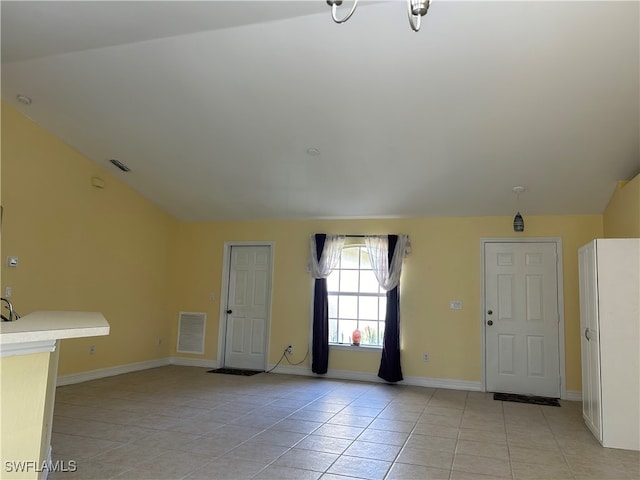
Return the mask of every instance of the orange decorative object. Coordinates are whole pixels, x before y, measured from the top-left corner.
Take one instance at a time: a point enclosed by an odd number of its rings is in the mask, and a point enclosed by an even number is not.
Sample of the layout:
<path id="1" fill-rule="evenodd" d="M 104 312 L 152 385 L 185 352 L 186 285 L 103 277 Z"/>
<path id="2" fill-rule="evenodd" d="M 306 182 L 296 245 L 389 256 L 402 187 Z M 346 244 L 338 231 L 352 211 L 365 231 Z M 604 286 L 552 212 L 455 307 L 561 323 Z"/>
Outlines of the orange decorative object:
<path id="1" fill-rule="evenodd" d="M 357 329 L 353 331 L 352 337 L 352 341 L 353 345 L 358 346 L 360 345 L 361 339 L 361 332 Z"/>

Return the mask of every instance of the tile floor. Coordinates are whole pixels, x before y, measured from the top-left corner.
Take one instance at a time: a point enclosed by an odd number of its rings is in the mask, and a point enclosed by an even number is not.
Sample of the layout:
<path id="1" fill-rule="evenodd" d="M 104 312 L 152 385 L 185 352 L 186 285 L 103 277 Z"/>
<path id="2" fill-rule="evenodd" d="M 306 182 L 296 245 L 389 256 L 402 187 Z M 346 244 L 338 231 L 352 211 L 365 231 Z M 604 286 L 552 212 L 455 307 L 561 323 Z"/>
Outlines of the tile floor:
<path id="1" fill-rule="evenodd" d="M 583 424 L 579 402 L 562 402 L 561 408 L 493 401 L 491 394 L 484 393 L 366 383 L 270 374 L 244 377 L 206 373 L 204 368 L 170 366 L 57 388 L 52 444 L 54 461 L 76 461 L 79 469 L 74 473 L 51 473 L 50 479 L 236 479 L 277 480 L 420 479 L 640 479 L 640 453 L 601 448 Z"/>

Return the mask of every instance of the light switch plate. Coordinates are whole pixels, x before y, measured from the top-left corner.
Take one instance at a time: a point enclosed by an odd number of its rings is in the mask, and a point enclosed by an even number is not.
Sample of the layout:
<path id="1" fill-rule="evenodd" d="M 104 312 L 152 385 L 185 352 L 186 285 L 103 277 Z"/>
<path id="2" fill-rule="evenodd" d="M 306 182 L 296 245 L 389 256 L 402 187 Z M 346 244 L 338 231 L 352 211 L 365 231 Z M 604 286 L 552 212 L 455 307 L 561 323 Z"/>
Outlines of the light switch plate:
<path id="1" fill-rule="evenodd" d="M 455 310 L 461 310 L 463 307 L 463 302 L 460 300 L 454 300 L 450 301 L 450 309 Z"/>

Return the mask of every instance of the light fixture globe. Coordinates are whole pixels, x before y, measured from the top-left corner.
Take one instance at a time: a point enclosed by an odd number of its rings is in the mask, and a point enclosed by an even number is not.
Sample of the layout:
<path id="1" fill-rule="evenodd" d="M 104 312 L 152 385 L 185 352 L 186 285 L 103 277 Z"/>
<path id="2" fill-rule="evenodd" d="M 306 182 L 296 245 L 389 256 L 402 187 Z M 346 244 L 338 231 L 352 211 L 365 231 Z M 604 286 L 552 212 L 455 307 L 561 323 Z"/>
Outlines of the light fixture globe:
<path id="1" fill-rule="evenodd" d="M 517 195 L 518 209 L 517 213 L 515 216 L 513 222 L 513 228 L 514 232 L 524 232 L 524 220 L 522 216 L 519 211 L 519 198 L 520 194 L 524 192 L 525 188 L 522 186 L 516 186 L 511 189 Z"/>
<path id="2" fill-rule="evenodd" d="M 523 232 L 524 230 L 524 220 L 522 216 L 519 211 L 518 211 L 514 218 L 513 222 L 513 226 L 514 232 Z"/>

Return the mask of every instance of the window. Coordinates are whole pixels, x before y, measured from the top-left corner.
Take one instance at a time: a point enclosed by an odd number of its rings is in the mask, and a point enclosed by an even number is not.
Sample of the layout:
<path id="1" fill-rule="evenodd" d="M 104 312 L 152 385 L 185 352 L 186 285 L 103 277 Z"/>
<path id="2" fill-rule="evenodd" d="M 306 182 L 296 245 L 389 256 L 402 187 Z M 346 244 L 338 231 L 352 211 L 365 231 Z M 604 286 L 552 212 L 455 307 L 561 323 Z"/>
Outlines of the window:
<path id="1" fill-rule="evenodd" d="M 384 333 L 386 309 L 386 292 L 381 289 L 372 269 L 366 246 L 356 245 L 347 245 L 342 248 L 341 256 L 338 266 L 327 278 L 329 313 L 329 343 L 338 344 L 351 344 L 353 331 L 357 329 L 361 332 L 361 346 L 382 346 Z"/>

